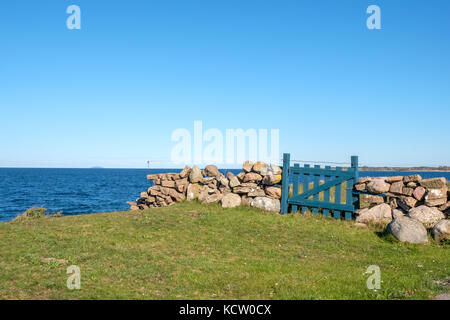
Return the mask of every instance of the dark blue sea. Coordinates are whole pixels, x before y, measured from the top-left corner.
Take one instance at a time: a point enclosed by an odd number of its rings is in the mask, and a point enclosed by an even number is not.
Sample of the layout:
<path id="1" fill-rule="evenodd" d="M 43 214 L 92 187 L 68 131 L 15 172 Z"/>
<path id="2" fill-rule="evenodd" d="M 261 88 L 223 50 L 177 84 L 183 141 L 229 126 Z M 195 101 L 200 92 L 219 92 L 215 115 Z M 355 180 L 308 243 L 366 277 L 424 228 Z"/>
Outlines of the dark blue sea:
<path id="1" fill-rule="evenodd" d="M 0 168 L 0 221 L 8 221 L 32 207 L 45 207 L 51 213 L 62 211 L 63 215 L 69 215 L 128 210 L 127 201 L 133 201 L 139 197 L 141 191 L 145 191 L 152 184 L 146 180 L 146 174 L 153 173 L 177 172 L 181 170 L 170 169 L 76 169 Z M 373 172 L 366 171 L 360 172 L 360 176 L 379 176 L 410 175 L 416 172 Z M 418 172 L 424 178 L 445 176 L 450 181 L 450 172 Z M 241 170 L 228 170 L 237 173 Z M 224 174 L 226 170 L 221 170 Z"/>

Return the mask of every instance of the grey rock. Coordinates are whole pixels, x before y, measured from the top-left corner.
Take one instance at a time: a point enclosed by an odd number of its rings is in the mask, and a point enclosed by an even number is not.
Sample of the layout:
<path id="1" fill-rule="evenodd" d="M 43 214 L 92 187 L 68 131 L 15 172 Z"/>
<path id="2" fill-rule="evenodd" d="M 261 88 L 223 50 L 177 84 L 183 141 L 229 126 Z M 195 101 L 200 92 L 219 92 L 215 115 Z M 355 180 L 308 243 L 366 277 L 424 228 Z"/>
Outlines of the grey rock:
<path id="1" fill-rule="evenodd" d="M 241 205 L 241 198 L 239 195 L 232 193 L 228 193 L 221 199 L 221 203 L 223 208 L 233 208 L 238 206 Z"/>
<path id="2" fill-rule="evenodd" d="M 280 201 L 276 199 L 268 198 L 270 197 L 257 197 L 252 201 L 251 206 L 264 210 L 274 212 L 280 212 Z"/>
<path id="3" fill-rule="evenodd" d="M 433 237 L 436 242 L 440 242 L 446 240 L 450 240 L 450 220 L 448 219 L 444 219 L 446 220 L 442 220 L 435 225 L 432 230 L 431 233 Z"/>
<path id="4" fill-rule="evenodd" d="M 400 241 L 405 242 L 416 244 L 423 244 L 428 242 L 427 232 L 424 226 L 418 221 L 414 219 L 404 216 L 406 217 L 398 217 L 391 222 L 387 225 L 386 230 Z"/>
<path id="5" fill-rule="evenodd" d="M 408 213 L 409 217 L 418 221 L 425 225 L 425 226 L 430 228 L 436 224 L 438 222 L 444 219 L 445 217 L 443 213 L 436 208 L 434 207 L 430 207 L 423 205 L 418 207 L 410 209 Z"/>

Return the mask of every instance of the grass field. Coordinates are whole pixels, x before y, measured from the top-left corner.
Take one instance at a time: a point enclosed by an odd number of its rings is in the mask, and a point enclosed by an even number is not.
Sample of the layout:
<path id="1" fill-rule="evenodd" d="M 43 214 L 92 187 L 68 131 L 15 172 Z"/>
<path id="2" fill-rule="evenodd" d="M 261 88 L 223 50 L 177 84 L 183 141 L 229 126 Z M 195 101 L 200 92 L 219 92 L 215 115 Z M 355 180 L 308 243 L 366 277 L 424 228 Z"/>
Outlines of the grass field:
<path id="1" fill-rule="evenodd" d="M 449 287 L 441 284 L 450 280 L 450 244 L 408 245 L 368 228 L 358 228 L 350 222 L 308 215 L 294 215 L 282 216 L 244 207 L 223 210 L 220 206 L 185 202 L 169 207 L 137 212 L 119 212 L 26 220 L 0 224 L 0 299 L 7 299 L 408 299 L 430 299 L 439 294 L 449 292 Z M 77 264 L 81 271 L 81 289 L 71 291 L 66 288 L 66 267 Z M 378 265 L 381 270 L 381 289 L 377 291 L 367 290 L 366 281 L 369 275 L 364 273 L 369 265 Z"/>

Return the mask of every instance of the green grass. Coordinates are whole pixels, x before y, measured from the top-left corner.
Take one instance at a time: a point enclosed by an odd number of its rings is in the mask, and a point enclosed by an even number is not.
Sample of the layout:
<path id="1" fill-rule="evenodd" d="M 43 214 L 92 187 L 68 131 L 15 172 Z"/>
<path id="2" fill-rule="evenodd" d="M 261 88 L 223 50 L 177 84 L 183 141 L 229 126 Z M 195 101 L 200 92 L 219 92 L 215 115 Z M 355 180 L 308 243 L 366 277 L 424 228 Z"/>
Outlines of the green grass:
<path id="1" fill-rule="evenodd" d="M 449 289 L 435 282 L 450 279 L 450 263 L 449 244 L 408 245 L 368 228 L 357 228 L 352 222 L 308 215 L 296 215 L 280 216 L 245 207 L 225 210 L 218 205 L 203 205 L 185 202 L 174 206 L 138 212 L 121 212 L 24 220 L 0 224 L 0 299 L 7 299 L 391 299 L 429 299 Z M 364 273 L 369 265 L 378 265 L 381 269 L 382 288 L 376 292 L 366 289 L 366 280 L 370 276 Z M 81 290 L 68 290 L 66 269 L 71 264 L 81 268 Z"/>

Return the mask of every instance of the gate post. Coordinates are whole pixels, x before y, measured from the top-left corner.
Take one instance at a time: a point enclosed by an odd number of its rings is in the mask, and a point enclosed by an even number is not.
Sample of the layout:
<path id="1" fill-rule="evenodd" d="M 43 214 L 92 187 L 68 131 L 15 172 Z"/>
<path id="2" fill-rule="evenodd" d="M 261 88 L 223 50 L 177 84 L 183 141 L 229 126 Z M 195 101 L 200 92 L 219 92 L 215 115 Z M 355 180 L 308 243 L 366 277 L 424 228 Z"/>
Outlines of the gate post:
<path id="1" fill-rule="evenodd" d="M 284 153 L 283 156 L 283 162 L 282 181 L 282 185 L 281 206 L 281 214 L 284 214 L 283 215 L 288 213 L 288 208 L 289 186 L 289 178 L 290 158 L 290 154 L 288 153 Z"/>
<path id="2" fill-rule="evenodd" d="M 359 163 L 358 156 L 352 156 L 351 159 L 351 166 L 354 170 L 354 186 L 359 180 Z M 358 194 L 353 194 L 353 203 L 355 210 L 358 209 L 360 209 L 360 195 Z"/>

